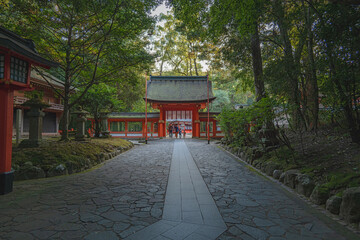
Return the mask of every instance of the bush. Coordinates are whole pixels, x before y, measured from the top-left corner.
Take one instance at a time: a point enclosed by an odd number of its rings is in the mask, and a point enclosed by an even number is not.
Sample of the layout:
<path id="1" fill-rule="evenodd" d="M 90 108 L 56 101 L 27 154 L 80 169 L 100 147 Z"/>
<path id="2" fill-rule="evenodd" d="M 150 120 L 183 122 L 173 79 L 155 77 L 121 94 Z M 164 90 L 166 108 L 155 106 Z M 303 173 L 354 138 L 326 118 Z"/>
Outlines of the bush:
<path id="1" fill-rule="evenodd" d="M 290 145 L 285 135 L 281 134 L 281 130 L 279 127 L 275 127 L 273 123 L 275 118 L 277 117 L 274 111 L 274 107 L 276 106 L 276 102 L 270 98 L 264 98 L 247 108 L 236 110 L 229 108 L 224 108 L 219 116 L 220 124 L 228 141 L 230 141 L 232 146 L 236 147 L 247 146 L 260 146 L 264 148 L 271 146 L 277 145 L 281 142 L 290 147 Z"/>

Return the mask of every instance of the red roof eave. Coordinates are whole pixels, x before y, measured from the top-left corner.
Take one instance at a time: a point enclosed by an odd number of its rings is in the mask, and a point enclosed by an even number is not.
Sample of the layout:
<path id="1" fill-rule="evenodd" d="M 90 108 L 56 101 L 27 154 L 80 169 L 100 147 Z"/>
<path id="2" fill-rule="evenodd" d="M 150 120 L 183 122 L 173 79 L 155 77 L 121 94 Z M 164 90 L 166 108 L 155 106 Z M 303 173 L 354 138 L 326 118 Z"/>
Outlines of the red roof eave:
<path id="1" fill-rule="evenodd" d="M 195 100 L 182 100 L 180 101 L 181 100 L 174 101 L 168 100 L 164 100 L 148 99 L 150 98 L 146 99 L 150 102 L 157 103 L 162 103 L 160 104 L 169 103 L 207 103 L 207 100 L 209 99 Z M 215 97 L 211 97 L 213 98 L 209 98 L 210 103 L 211 102 L 217 98 Z M 145 100 L 145 96 L 143 99 Z"/>

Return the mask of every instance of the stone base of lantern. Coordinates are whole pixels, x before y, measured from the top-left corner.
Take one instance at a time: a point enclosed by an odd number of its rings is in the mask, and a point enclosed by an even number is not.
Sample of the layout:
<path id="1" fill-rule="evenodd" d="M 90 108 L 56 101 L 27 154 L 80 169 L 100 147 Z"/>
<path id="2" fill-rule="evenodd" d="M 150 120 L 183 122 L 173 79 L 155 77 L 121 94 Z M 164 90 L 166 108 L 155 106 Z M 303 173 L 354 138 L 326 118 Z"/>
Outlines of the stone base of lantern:
<path id="1" fill-rule="evenodd" d="M 75 141 L 87 141 L 86 136 L 84 135 L 82 136 L 75 136 Z"/>
<path id="2" fill-rule="evenodd" d="M 9 171 L 11 172 L 0 173 L 0 195 L 3 195 L 12 192 L 13 188 L 14 172 L 15 171 Z"/>
<path id="3" fill-rule="evenodd" d="M 111 131 L 102 131 L 101 133 L 101 137 L 104 138 L 110 138 L 111 137 L 110 132 Z"/>
<path id="4" fill-rule="evenodd" d="M 41 139 L 39 140 L 34 140 L 26 139 L 22 141 L 21 142 L 19 145 L 20 148 L 31 148 L 36 147 L 47 146 L 48 144 L 48 142 Z"/>

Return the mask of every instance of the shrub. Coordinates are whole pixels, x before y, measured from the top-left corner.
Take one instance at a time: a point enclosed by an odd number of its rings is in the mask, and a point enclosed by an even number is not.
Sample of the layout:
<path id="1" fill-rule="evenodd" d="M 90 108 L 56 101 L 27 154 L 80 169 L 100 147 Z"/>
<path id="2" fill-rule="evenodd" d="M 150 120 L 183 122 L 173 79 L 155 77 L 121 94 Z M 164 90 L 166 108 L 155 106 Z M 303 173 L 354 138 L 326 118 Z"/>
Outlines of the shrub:
<path id="1" fill-rule="evenodd" d="M 223 109 L 219 117 L 220 124 L 224 132 L 227 139 L 231 142 L 233 146 L 260 146 L 264 148 L 270 146 L 279 145 L 279 143 L 283 143 L 289 147 L 291 147 L 285 135 L 280 127 L 274 125 L 274 119 L 279 117 L 281 113 L 275 114 L 274 107 L 276 106 L 276 102 L 270 98 L 264 98 L 249 107 L 237 110 L 232 109 L 228 107 Z"/>

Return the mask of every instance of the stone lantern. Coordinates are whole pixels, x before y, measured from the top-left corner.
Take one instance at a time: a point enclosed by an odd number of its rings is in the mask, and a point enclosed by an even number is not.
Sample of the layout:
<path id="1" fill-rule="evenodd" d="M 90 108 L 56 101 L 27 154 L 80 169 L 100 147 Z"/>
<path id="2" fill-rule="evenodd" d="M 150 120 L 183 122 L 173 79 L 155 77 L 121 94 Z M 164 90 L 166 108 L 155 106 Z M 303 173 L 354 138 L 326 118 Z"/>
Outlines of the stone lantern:
<path id="1" fill-rule="evenodd" d="M 77 124 L 77 131 L 75 136 L 75 140 L 78 141 L 85 141 L 86 133 L 85 128 L 85 124 L 87 120 L 86 115 L 89 113 L 86 111 L 82 110 L 82 108 L 80 108 L 76 111 L 71 113 L 77 116 L 75 120 Z"/>
<path id="2" fill-rule="evenodd" d="M 27 101 L 22 105 L 25 106 L 30 107 L 30 111 L 26 114 L 29 118 L 29 139 L 24 140 L 20 143 L 20 147 L 39 147 L 42 143 L 42 134 L 43 118 L 46 114 L 42 110 L 46 108 L 51 106 L 43 102 L 39 98 L 35 98 Z"/>
<path id="3" fill-rule="evenodd" d="M 30 86 L 30 78 L 31 66 L 40 66 L 48 69 L 51 67 L 56 67 L 59 65 L 54 62 L 46 60 L 39 55 L 32 40 L 25 39 L 6 29 L 0 26 L 0 195 L 8 193 L 12 191 L 14 173 L 11 168 L 12 144 L 13 114 L 14 90 L 33 90 Z"/>

